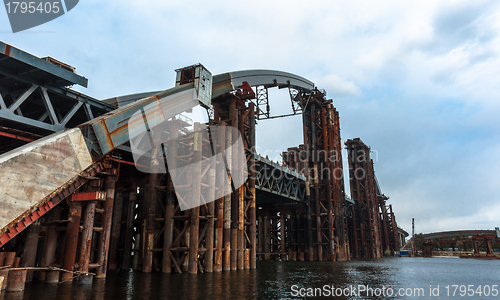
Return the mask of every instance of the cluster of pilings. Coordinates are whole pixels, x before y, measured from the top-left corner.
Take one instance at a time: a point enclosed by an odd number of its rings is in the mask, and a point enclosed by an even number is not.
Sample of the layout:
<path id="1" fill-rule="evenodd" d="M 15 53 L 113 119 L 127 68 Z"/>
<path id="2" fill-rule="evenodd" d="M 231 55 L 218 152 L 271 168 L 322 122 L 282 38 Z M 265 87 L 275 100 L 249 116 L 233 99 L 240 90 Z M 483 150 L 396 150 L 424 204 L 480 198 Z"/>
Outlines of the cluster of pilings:
<path id="1" fill-rule="evenodd" d="M 297 100 L 302 108 L 304 144 L 283 153 L 283 160 L 290 168 L 306 175 L 307 180 L 305 216 L 303 224 L 305 233 L 304 238 L 297 240 L 303 240 L 307 254 L 308 260 L 319 260 L 343 261 L 350 259 L 349 250 L 346 213 L 347 206 L 345 194 L 342 161 L 342 149 L 340 131 L 339 115 L 331 101 L 326 99 L 324 93 L 316 89 L 307 95 L 298 95 Z"/>
<path id="2" fill-rule="evenodd" d="M 10 252 L 20 259 L 20 263 L 13 265 L 14 269 L 8 269 L 4 279 L 10 281 L 15 271 L 23 271 L 27 274 L 21 280 L 24 289 L 24 280 L 31 281 L 35 270 L 39 280 L 49 283 L 70 282 L 78 276 L 81 282 L 92 282 L 93 275 L 97 278 L 105 278 L 108 267 L 108 258 L 113 210 L 113 203 L 115 199 L 115 187 L 119 174 L 118 164 L 110 156 L 105 158 L 89 171 L 87 177 L 82 180 L 87 183 L 80 186 L 78 180 L 73 183 L 77 190 L 74 194 L 66 193 L 66 199 L 32 224 L 28 228 L 5 245 L 0 253 L 0 260 L 5 256 L 4 266 L 12 266 L 9 262 Z"/>
<path id="3" fill-rule="evenodd" d="M 373 161 L 370 156 L 370 148 L 366 145 L 358 138 L 347 140 L 346 143 L 348 154 L 351 196 L 355 203 L 352 210 L 352 217 L 349 222 L 352 257 L 359 258 L 379 258 L 385 253 L 391 254 L 395 251 L 399 251 L 398 230 L 391 204 L 387 207 L 386 203 L 387 197 L 381 193 L 380 188 L 376 179 L 373 166 Z"/>

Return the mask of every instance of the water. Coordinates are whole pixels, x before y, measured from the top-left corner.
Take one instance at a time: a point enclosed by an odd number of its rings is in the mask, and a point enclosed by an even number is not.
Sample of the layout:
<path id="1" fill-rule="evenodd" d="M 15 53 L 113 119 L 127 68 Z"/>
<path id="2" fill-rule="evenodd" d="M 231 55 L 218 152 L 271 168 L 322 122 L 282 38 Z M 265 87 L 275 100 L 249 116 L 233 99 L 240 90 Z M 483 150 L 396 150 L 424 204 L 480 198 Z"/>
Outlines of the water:
<path id="1" fill-rule="evenodd" d="M 316 291 L 316 297 L 343 299 L 474 299 L 482 298 L 489 299 L 500 299 L 500 294 L 495 294 L 495 286 L 500 293 L 500 260 L 486 260 L 443 258 L 386 258 L 377 260 L 360 259 L 347 262 L 297 262 L 259 261 L 257 270 L 250 270 L 192 275 L 193 274 L 167 274 L 157 273 L 145 274 L 138 272 L 109 272 L 106 281 L 95 280 L 93 286 L 79 286 L 75 283 L 71 284 L 52 285 L 37 283 L 28 283 L 23 293 L 2 293 L 0 300 L 15 299 L 57 300 L 110 299 L 126 300 L 131 299 L 299 299 L 302 291 L 302 296 L 313 295 Z M 360 285 L 372 288 L 372 294 L 357 289 Z M 343 296 L 331 296 L 333 284 L 333 293 L 344 292 Z M 489 293 L 489 297 L 479 295 L 479 291 Z M 392 297 L 387 296 L 391 289 L 394 293 Z M 429 288 L 433 288 L 433 297 Z M 470 284 L 473 291 L 468 289 Z"/>

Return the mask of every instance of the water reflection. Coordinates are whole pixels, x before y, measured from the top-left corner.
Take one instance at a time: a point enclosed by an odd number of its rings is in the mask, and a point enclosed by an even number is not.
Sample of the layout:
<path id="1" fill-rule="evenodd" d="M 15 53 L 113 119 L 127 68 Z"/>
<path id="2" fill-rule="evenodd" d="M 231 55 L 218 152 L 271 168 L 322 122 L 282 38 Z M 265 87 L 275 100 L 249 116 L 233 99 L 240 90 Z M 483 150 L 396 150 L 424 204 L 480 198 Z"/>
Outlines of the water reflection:
<path id="1" fill-rule="evenodd" d="M 500 277 L 500 261 L 490 261 L 437 258 L 387 258 L 379 260 L 357 260 L 342 262 L 259 261 L 257 270 L 248 270 L 218 273 L 192 274 L 173 274 L 129 272 L 109 272 L 107 280 L 94 280 L 93 285 L 61 284 L 28 283 L 24 293 L 8 293 L 4 291 L 0 296 L 0 300 L 27 299 L 48 300 L 119 299 L 133 300 L 138 299 L 289 299 L 297 299 L 292 292 L 292 285 L 297 289 L 329 289 L 333 291 L 361 285 L 376 288 L 424 288 L 425 293 L 423 298 L 429 298 L 429 288 L 440 285 L 440 298 L 445 298 L 445 286 L 454 284 L 459 285 L 495 285 Z M 398 296 L 389 297 L 360 295 L 337 296 L 336 299 L 415 299 L 415 297 Z"/>

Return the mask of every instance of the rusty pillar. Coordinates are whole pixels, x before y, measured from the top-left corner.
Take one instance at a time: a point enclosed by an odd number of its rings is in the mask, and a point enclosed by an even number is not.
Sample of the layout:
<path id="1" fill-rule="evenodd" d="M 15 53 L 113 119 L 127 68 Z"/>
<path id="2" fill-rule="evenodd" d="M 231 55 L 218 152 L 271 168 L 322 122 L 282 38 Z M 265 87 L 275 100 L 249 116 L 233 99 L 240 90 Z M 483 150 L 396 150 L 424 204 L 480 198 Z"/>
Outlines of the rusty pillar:
<path id="1" fill-rule="evenodd" d="M 308 180 L 306 183 L 306 194 L 305 198 L 306 206 L 306 220 L 305 233 L 306 243 L 305 243 L 308 257 L 307 255 L 309 261 L 313 261 L 314 259 L 313 245 L 312 220 L 311 216 L 312 210 L 311 212 L 310 190 L 310 185 Z"/>
<path id="2" fill-rule="evenodd" d="M 67 226 L 63 261 L 62 268 L 69 271 L 74 271 L 76 255 L 78 241 L 79 231 L 82 209 L 82 202 L 74 202 L 72 201 L 68 203 L 69 205 L 69 222 Z M 63 272 L 60 277 L 62 281 L 72 281 L 73 273 Z"/>
<path id="3" fill-rule="evenodd" d="M 8 276 L 8 269 L 0 269 L 0 293 L 6 287 L 7 278 Z M 6 255 L 6 252 L 0 252 L 0 267 L 3 267 Z M 5 287 L 4 286 L 5 283 Z"/>
<path id="4" fill-rule="evenodd" d="M 284 214 L 282 209 L 280 212 L 280 245 L 281 259 L 282 261 L 286 261 L 287 259 L 286 248 L 286 242 L 285 223 L 285 219 Z"/>
<path id="5" fill-rule="evenodd" d="M 472 240 L 474 252 L 474 255 L 479 256 L 480 254 L 479 250 L 478 241 L 477 239 L 473 238 Z"/>
<path id="6" fill-rule="evenodd" d="M 94 229 L 94 221 L 96 205 L 96 201 L 92 201 L 85 204 L 85 208 L 83 210 L 83 230 L 81 234 L 80 245 L 80 252 L 79 263 L 80 271 L 84 272 L 88 272 L 89 270 L 90 257 L 92 242 L 92 237 Z"/>
<path id="7" fill-rule="evenodd" d="M 487 255 L 489 256 L 493 256 L 492 241 L 492 239 L 490 238 L 485 238 L 487 250 Z"/>
<path id="8" fill-rule="evenodd" d="M 101 218 L 101 223 L 102 231 L 99 236 L 98 242 L 97 253 L 97 264 L 99 265 L 96 271 L 95 279 L 103 279 L 106 277 L 108 262 L 108 256 L 111 230 L 113 209 L 115 191 L 115 187 L 116 181 L 114 177 L 110 176 L 104 181 L 104 185 L 106 193 L 106 199 L 104 203 L 104 211 Z"/>
<path id="9" fill-rule="evenodd" d="M 92 201 L 85 204 L 85 207 L 83 213 L 83 230 L 81 235 L 80 250 L 79 264 L 81 272 L 89 272 L 90 257 L 92 244 L 92 239 L 94 223 L 95 212 L 96 202 Z M 79 283 L 92 283 L 92 276 L 83 278 L 81 278 Z"/>
<path id="10" fill-rule="evenodd" d="M 224 222 L 223 237 L 224 243 L 223 266 L 223 270 L 227 271 L 231 270 L 231 220 L 232 213 L 231 209 L 232 205 L 231 188 L 231 174 L 227 173 L 231 169 L 232 161 L 232 155 L 231 151 L 227 151 L 226 156 L 226 173 L 228 177 L 229 184 L 225 185 L 224 210 Z M 229 125 L 225 133 L 225 145 L 226 147 L 232 144 L 232 134 Z"/>
<path id="11" fill-rule="evenodd" d="M 257 226 L 258 232 L 258 254 L 259 252 L 258 258 L 259 260 L 263 260 L 262 254 L 264 251 L 263 241 L 264 237 L 263 230 L 264 227 L 263 218 L 260 214 L 257 218 L 258 218 L 258 228 Z"/>
<path id="12" fill-rule="evenodd" d="M 329 112 L 332 119 L 332 123 L 330 123 L 331 131 L 333 131 L 332 143 L 330 150 L 334 152 L 335 159 L 334 160 L 334 169 L 332 178 L 334 187 L 333 191 L 334 199 L 335 199 L 334 206 L 335 213 L 337 217 L 335 219 L 335 225 L 336 235 L 339 239 L 337 253 L 339 259 L 343 261 L 350 259 L 349 242 L 346 234 L 347 220 L 345 217 L 345 212 L 346 204 L 345 197 L 344 176 L 342 156 L 342 147 L 340 133 L 340 121 L 339 114 L 335 108 L 330 103 L 329 108 Z"/>
<path id="13" fill-rule="evenodd" d="M 312 155 L 313 171 L 314 189 L 315 211 L 316 226 L 317 254 L 317 260 L 322 261 L 323 256 L 321 226 L 321 211 L 320 202 L 319 181 L 318 158 L 319 154 L 317 150 L 316 122 L 316 109 L 315 104 L 311 104 L 311 129 Z"/>
<path id="14" fill-rule="evenodd" d="M 380 231 L 380 220 L 379 207 L 376 194 L 376 188 L 374 174 L 373 160 L 370 157 L 369 162 L 369 169 L 368 176 L 370 189 L 372 216 L 372 228 L 375 252 L 375 258 L 381 258 L 383 253 L 382 252 L 382 245 Z"/>
<path id="15" fill-rule="evenodd" d="M 112 224 L 110 244 L 109 255 L 109 270 L 116 270 L 118 266 L 118 247 L 120 238 L 121 230 L 121 226 L 123 206 L 124 189 L 123 185 L 120 184 L 117 190 L 114 202 L 114 207 L 113 220 Z"/>
<path id="16" fill-rule="evenodd" d="M 162 272 L 167 273 L 171 273 L 171 269 L 172 265 L 171 258 L 172 253 L 170 249 L 171 249 L 173 240 L 174 228 L 174 219 L 173 219 L 175 207 L 175 192 L 172 185 L 171 188 L 169 183 L 169 192 L 167 196 L 167 201 L 165 211 L 165 224 L 163 252 L 162 268 Z"/>
<path id="17" fill-rule="evenodd" d="M 264 234 L 263 238 L 264 250 L 264 259 L 266 260 L 270 260 L 272 256 L 271 253 L 271 240 L 270 229 L 271 231 L 270 225 L 270 221 L 267 211 L 265 216 L 264 214 L 263 220 L 264 226 L 263 232 Z"/>
<path id="18" fill-rule="evenodd" d="M 327 199 L 325 199 L 328 203 L 327 207 L 328 225 L 328 254 L 330 260 L 335 261 L 336 257 L 334 225 L 334 217 L 338 214 L 334 214 L 334 210 L 333 203 L 335 195 L 332 194 L 331 178 L 335 177 L 334 170 L 330 157 L 325 157 L 323 161 L 323 168 L 326 166 L 330 173 L 326 175 L 328 178 L 322 178 L 326 184 L 326 191 Z M 329 125 L 327 123 L 327 112 L 325 108 L 321 108 L 321 113 L 322 134 L 323 138 L 323 150 L 325 151 L 325 155 L 330 155 L 330 151 L 329 138 L 328 133 L 332 133 L 329 129 Z"/>
<path id="19" fill-rule="evenodd" d="M 195 207 L 190 210 L 190 232 L 189 255 L 188 273 L 198 273 L 198 259 L 199 237 L 199 217 L 200 209 L 199 204 L 201 204 L 201 164 L 198 164 L 196 170 L 193 164 L 192 167 L 192 196 Z M 194 123 L 193 162 L 200 162 L 202 159 L 202 135 L 200 131 L 200 123 Z"/>
<path id="20" fill-rule="evenodd" d="M 297 212 L 296 211 L 295 216 L 296 220 L 295 225 L 296 230 L 295 235 L 296 233 L 297 249 L 296 247 L 297 252 L 296 257 L 300 260 L 301 255 L 304 251 L 303 247 L 304 243 L 303 234 L 303 224 L 301 216 L 302 215 Z"/>
<path id="21" fill-rule="evenodd" d="M 9 267 L 7 266 L 14 267 L 15 257 L 16 252 L 4 252 L 4 260 L 2 266 Z M 4 280 L 1 287 L 0 286 L 0 291 L 6 289 L 8 283 L 9 269 L 7 268 L 5 269 L 0 270 L 0 276 L 4 276 Z"/>
<path id="22" fill-rule="evenodd" d="M 360 257 L 359 249 L 358 238 L 358 228 L 359 228 L 357 220 L 357 207 L 354 203 L 352 206 L 352 218 L 351 229 L 353 237 L 353 243 L 352 254 L 354 258 L 356 258 Z M 351 183 L 352 185 L 352 180 Z"/>
<path id="23" fill-rule="evenodd" d="M 179 129 L 178 124 L 179 120 L 173 120 L 171 126 L 170 139 L 168 142 L 167 165 L 169 174 L 167 184 L 167 194 L 165 212 L 163 244 L 162 273 L 171 273 L 172 265 L 172 261 L 171 259 L 172 253 L 171 249 L 174 237 L 174 222 L 175 202 L 176 198 L 175 189 L 173 183 L 173 178 L 176 178 L 177 158 L 178 150 L 177 145 L 177 141 Z"/>
<path id="24" fill-rule="evenodd" d="M 130 187 L 128 200 L 127 213 L 127 217 L 125 227 L 125 238 L 124 243 L 123 258 L 122 267 L 124 270 L 128 270 L 131 268 L 132 254 L 132 250 L 134 230 L 133 231 L 134 223 L 133 225 L 135 211 L 135 207 L 137 199 L 137 185 L 132 181 Z M 134 256 L 138 254 L 136 253 Z"/>
<path id="25" fill-rule="evenodd" d="M 224 242 L 223 238 L 224 234 L 223 232 L 224 228 L 224 187 L 227 180 L 227 174 L 225 166 L 223 162 L 219 162 L 216 173 L 217 179 L 216 181 L 217 185 L 217 198 L 215 207 L 217 216 L 217 221 L 215 225 L 216 229 L 215 230 L 216 246 L 215 257 L 214 272 L 221 272 L 223 264 L 223 256 Z M 218 126 L 217 132 L 218 142 L 216 153 L 222 153 L 225 148 L 225 122 L 220 122 Z"/>
<path id="26" fill-rule="evenodd" d="M 61 205 L 58 205 L 51 210 L 48 214 L 46 232 L 44 243 L 44 247 L 42 257 L 42 261 L 41 266 L 44 267 L 50 266 L 53 264 L 57 246 L 57 242 L 58 234 L 56 230 L 57 226 L 55 222 L 59 221 L 61 217 Z M 41 272 L 40 276 L 40 280 L 42 281 L 46 280 L 47 274 L 49 272 Z"/>
<path id="27" fill-rule="evenodd" d="M 143 272 L 148 273 L 152 271 L 153 258 L 154 240 L 155 216 L 156 212 L 157 194 L 157 187 L 159 176 L 158 172 L 160 168 L 159 166 L 160 162 L 157 156 L 161 155 L 161 150 L 160 146 L 156 146 L 152 148 L 151 159 L 151 172 L 149 175 L 149 182 L 147 207 L 145 207 L 147 212 L 146 221 L 145 249 L 143 265 Z"/>
<path id="28" fill-rule="evenodd" d="M 238 188 L 238 207 L 237 214 L 238 212 L 237 227 L 237 269 L 242 270 L 244 269 L 245 261 L 245 234 L 244 230 L 245 226 L 244 224 L 245 208 L 244 202 L 245 192 L 245 186 L 243 185 Z M 239 178 L 243 178 L 245 170 L 242 165 L 247 163 L 244 146 L 243 144 L 243 149 L 239 149 L 233 157 L 236 161 L 238 168 L 237 170 Z M 243 114 L 238 117 L 237 126 L 239 132 L 244 136 L 245 132 L 244 124 L 245 118 Z M 233 141 L 236 141 L 238 138 L 238 133 L 233 131 Z M 243 141 L 246 141 L 246 137 L 243 136 Z M 246 108 L 244 107 L 239 110 Z"/>
<path id="29" fill-rule="evenodd" d="M 234 189 L 231 195 L 231 216 L 230 235 L 231 233 L 230 241 L 231 245 L 230 258 L 230 270 L 237 270 L 237 262 L 238 246 L 238 233 L 239 211 L 239 197 L 240 191 L 238 187 L 233 187 L 237 189 Z M 238 174 L 240 171 L 238 167 L 239 163 L 238 158 L 238 152 L 239 150 L 236 143 L 238 135 L 236 130 L 231 130 L 231 143 L 226 145 L 233 145 L 234 150 L 231 156 L 232 164 L 230 169 L 232 174 Z M 238 129 L 238 111 L 236 105 L 236 101 L 237 101 L 235 97 L 231 97 L 229 104 L 229 115 L 231 123 L 231 127 Z"/>
<path id="30" fill-rule="evenodd" d="M 392 209 L 392 205 L 389 205 L 389 209 L 392 223 L 392 232 L 393 230 L 395 244 L 394 251 L 399 251 L 400 249 L 400 245 L 399 241 L 397 223 L 395 217 L 395 216 Z"/>
<path id="31" fill-rule="evenodd" d="M 7 281 L 7 286 L 6 291 L 9 292 L 22 292 L 25 288 L 25 284 L 27 277 L 27 270 L 11 270 L 10 269 L 9 274 Z"/>
<path id="32" fill-rule="evenodd" d="M 256 144 L 255 135 L 256 131 L 255 126 L 255 105 L 252 101 L 249 105 L 249 142 L 250 142 L 249 146 L 251 154 L 249 162 L 249 175 L 248 184 L 250 191 L 251 195 L 249 211 L 249 216 L 250 228 L 249 232 L 250 246 L 250 268 L 255 269 L 256 267 L 257 246 L 256 241 L 256 234 L 257 230 L 256 223 L 256 195 L 255 182 L 256 178 L 255 161 L 254 154 L 255 156 L 255 148 Z"/>
<path id="33" fill-rule="evenodd" d="M 190 239 L 189 246 L 189 259 L 188 272 L 195 275 L 198 271 L 198 248 L 199 226 L 199 207 L 195 207 L 190 210 L 190 230 L 189 241 Z"/>
<path id="34" fill-rule="evenodd" d="M 297 252 L 296 251 L 296 244 L 297 246 L 296 235 L 294 234 L 294 230 L 296 227 L 295 220 L 291 216 L 289 212 L 286 216 L 286 221 L 287 225 L 286 229 L 287 235 L 287 240 L 288 242 L 287 247 L 288 259 L 294 261 L 296 261 Z"/>
<path id="35" fill-rule="evenodd" d="M 39 236 L 41 228 L 40 222 L 38 220 L 30 225 L 26 237 L 22 258 L 21 267 L 34 267 L 35 263 L 38 246 Z M 26 273 L 26 281 L 31 282 L 33 278 L 33 271 L 31 270 Z"/>
<path id="36" fill-rule="evenodd" d="M 207 213 L 208 221 L 206 234 L 205 239 L 205 246 L 207 250 L 205 254 L 204 267 L 204 271 L 209 273 L 213 272 L 214 252 L 214 236 L 215 214 L 215 202 L 213 201 L 207 204 Z M 208 173 L 208 179 L 209 191 L 208 191 L 210 195 L 215 195 L 216 175 L 216 162 L 217 161 L 213 160 L 210 166 Z M 214 153 L 210 153 L 213 155 Z"/>

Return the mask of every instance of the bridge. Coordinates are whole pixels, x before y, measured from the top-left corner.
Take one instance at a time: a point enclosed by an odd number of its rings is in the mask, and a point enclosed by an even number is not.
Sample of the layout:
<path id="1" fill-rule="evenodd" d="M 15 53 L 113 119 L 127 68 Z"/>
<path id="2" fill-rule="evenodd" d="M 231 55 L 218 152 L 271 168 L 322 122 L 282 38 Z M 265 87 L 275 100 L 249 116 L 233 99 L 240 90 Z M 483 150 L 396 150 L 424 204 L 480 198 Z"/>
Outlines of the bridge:
<path id="1" fill-rule="evenodd" d="M 72 280 L 76 273 L 83 284 L 106 276 L 106 272 L 118 268 L 151 271 L 190 273 L 227 271 L 256 267 L 256 259 L 340 261 L 358 257 L 378 257 L 399 249 L 395 217 L 377 182 L 367 146 L 360 139 L 348 140 L 352 200 L 345 192 L 339 114 L 329 99 L 308 80 L 294 74 L 270 70 L 237 71 L 213 76 L 201 64 L 178 69 L 175 87 L 167 90 L 115 97 L 101 101 L 68 88 L 76 84 L 86 87 L 87 79 L 75 73 L 73 67 L 51 58 L 39 58 L 0 41 L 0 168 L 4 176 L 0 179 L 0 265 L 34 268 L 37 279 L 49 282 Z M 304 144 L 289 148 L 282 153 L 283 161 L 279 163 L 260 156 L 255 150 L 255 121 L 302 114 Z M 146 138 L 137 131 L 144 127 L 149 134 L 157 133 L 158 124 L 167 122 L 176 129 L 162 132 L 177 143 L 167 149 L 154 144 L 137 162 L 131 152 L 136 140 Z M 289 89 L 291 114 L 278 116 L 271 115 L 268 88 Z M 190 121 L 181 113 L 193 105 L 200 105 L 208 111 L 209 122 L 205 124 Z M 228 152 L 228 147 L 244 152 L 245 169 Z M 183 205 L 190 201 L 202 204 L 186 210 Z M 219 153 L 224 153 L 222 162 L 209 159 Z M 140 167 L 152 168 L 155 172 L 139 172 Z M 247 179 L 238 184 L 238 177 Z M 134 118 L 139 110 L 143 116 Z M 34 276 L 30 270 L 27 281 Z M 367 176 L 354 176 L 358 172 Z"/>
<path id="2" fill-rule="evenodd" d="M 494 230 L 469 230 L 447 231 L 423 234 L 424 241 L 423 248 L 423 253 L 425 257 L 431 257 L 434 246 L 433 240 L 439 244 L 442 249 L 444 244 L 451 245 L 454 251 L 458 242 L 462 242 L 465 251 L 466 246 L 465 241 L 471 241 L 474 249 L 474 256 L 480 256 L 480 248 L 482 247 L 486 248 L 486 256 L 493 256 L 492 243 L 493 240 L 500 241 L 500 230 L 497 226 Z"/>

